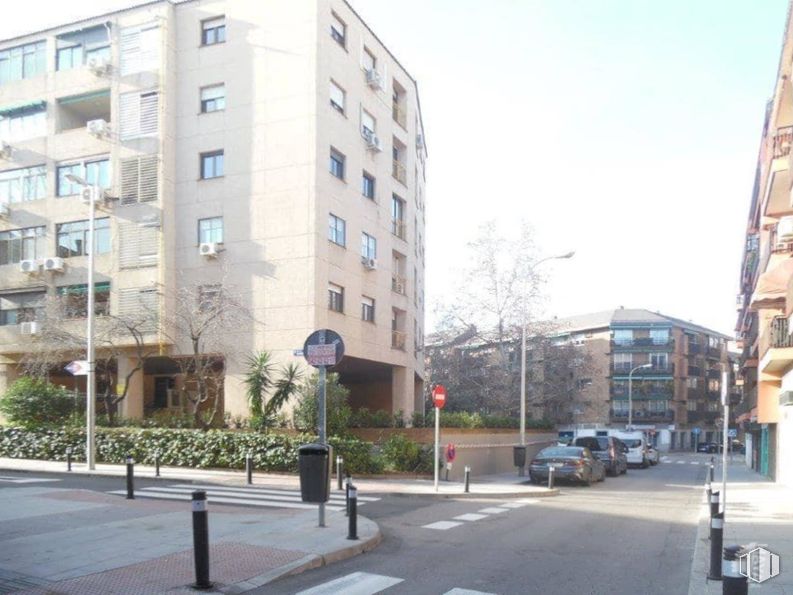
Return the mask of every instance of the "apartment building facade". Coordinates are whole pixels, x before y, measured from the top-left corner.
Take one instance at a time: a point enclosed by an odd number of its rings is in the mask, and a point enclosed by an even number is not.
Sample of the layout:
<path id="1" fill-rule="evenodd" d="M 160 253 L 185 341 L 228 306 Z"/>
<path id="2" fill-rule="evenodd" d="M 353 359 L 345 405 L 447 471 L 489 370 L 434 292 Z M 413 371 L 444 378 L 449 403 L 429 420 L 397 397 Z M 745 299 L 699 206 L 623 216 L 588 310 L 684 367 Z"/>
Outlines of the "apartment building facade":
<path id="1" fill-rule="evenodd" d="M 0 392 L 21 373 L 19 365 L 31 347 L 43 299 L 86 294 L 88 207 L 70 173 L 103 191 L 96 219 L 95 279 L 96 313 L 123 316 L 147 306 L 168 319 L 178 290 L 191 286 L 211 294 L 221 285 L 234 288 L 254 322 L 228 332 L 240 354 L 266 349 L 280 362 L 301 361 L 295 353 L 314 329 L 331 327 L 345 339 L 346 357 L 337 368 L 355 406 L 411 413 L 424 390 L 423 343 L 426 145 L 416 82 L 344 0 L 193 0 L 177 3 L 163 0 L 0 42 Z M 120 413 L 135 418 L 159 409 L 180 409 L 173 397 L 183 380 L 172 361 L 189 350 L 189 337 L 174 337 L 151 328 L 144 338 L 157 352 L 131 380 Z M 214 354 L 224 367 L 223 409 L 234 416 L 248 414 L 243 382 L 244 357 Z M 119 379 L 136 364 L 132 349 L 117 361 Z M 79 381 L 54 368 L 54 381 L 79 387 Z M 86 315 L 77 307 L 74 324 Z"/>
<path id="2" fill-rule="evenodd" d="M 738 409 L 738 420 L 746 433 L 747 464 L 761 473 L 782 482 L 793 482 L 793 468 L 784 464 L 785 456 L 793 455 L 793 341 L 789 316 L 793 313 L 793 197 L 791 193 L 791 145 L 793 141 L 793 91 L 790 80 L 793 60 L 793 37 L 789 10 L 773 96 L 768 102 L 764 119 L 745 234 L 737 300 L 736 338 L 741 351 L 740 363 L 743 400 Z"/>

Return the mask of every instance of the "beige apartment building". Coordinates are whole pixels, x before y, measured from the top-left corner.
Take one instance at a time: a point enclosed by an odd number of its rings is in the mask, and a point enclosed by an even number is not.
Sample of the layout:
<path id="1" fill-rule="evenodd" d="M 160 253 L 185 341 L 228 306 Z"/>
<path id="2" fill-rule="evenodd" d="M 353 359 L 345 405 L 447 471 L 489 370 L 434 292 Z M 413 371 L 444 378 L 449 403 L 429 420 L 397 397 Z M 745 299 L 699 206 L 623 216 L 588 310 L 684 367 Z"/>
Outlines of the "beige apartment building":
<path id="1" fill-rule="evenodd" d="M 233 330 L 232 342 L 241 354 L 267 348 L 279 362 L 304 361 L 295 353 L 314 329 L 331 328 L 344 338 L 347 354 L 338 369 L 355 406 L 411 413 L 423 394 L 423 344 L 425 243 L 425 139 L 416 82 L 345 0 L 195 0 L 177 3 L 162 0 L 0 42 L 0 392 L 21 373 L 19 365 L 39 330 L 36 319 L 46 296 L 72 296 L 86 293 L 88 206 L 66 174 L 73 173 L 102 188 L 104 197 L 97 210 L 96 313 L 122 316 L 146 306 L 168 318 L 179 288 L 196 287 L 211 293 L 221 284 L 235 288 L 255 322 Z M 182 380 L 172 362 L 187 350 L 186 336 L 174 339 L 154 329 L 144 337 L 158 352 L 132 380 L 120 413 L 133 417 L 180 406 L 172 396 Z M 219 354 L 225 373 L 222 396 L 226 413 L 244 416 L 248 411 L 242 383 L 243 358 Z M 120 375 L 135 364 L 132 350 L 117 362 Z M 85 324 L 78 307 L 72 324 Z"/>
<path id="2" fill-rule="evenodd" d="M 761 473 L 781 482 L 793 483 L 793 469 L 787 457 L 793 456 L 793 339 L 790 318 L 793 313 L 793 203 L 791 168 L 793 136 L 793 88 L 791 84 L 793 57 L 793 33 L 789 11 L 773 95 L 767 104 L 755 172 L 755 179 L 746 226 L 737 300 L 738 315 L 736 337 L 742 350 L 741 369 L 743 388 L 743 401 L 738 410 L 738 419 L 746 434 L 747 464 Z"/>

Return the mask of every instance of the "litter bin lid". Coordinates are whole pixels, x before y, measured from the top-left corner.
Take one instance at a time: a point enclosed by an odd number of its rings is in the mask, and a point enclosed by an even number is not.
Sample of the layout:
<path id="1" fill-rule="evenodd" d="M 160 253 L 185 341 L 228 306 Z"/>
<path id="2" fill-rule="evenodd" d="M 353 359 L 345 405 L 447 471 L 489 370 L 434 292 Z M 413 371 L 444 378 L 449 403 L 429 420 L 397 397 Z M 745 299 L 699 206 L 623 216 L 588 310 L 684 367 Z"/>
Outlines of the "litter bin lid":
<path id="1" fill-rule="evenodd" d="M 314 443 L 302 445 L 298 449 L 299 455 L 327 455 L 329 452 L 329 446 L 326 444 Z"/>

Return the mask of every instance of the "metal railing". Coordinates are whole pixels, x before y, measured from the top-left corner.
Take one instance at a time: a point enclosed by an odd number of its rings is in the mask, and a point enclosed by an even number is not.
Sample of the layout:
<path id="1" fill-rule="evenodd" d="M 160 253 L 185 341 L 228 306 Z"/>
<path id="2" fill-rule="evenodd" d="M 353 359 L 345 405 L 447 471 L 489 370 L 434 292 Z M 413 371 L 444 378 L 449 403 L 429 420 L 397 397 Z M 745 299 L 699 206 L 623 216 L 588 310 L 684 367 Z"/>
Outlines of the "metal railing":
<path id="1" fill-rule="evenodd" d="M 406 169 L 405 165 L 401 162 L 397 160 L 393 160 L 392 172 L 392 176 L 397 180 L 403 184 L 406 184 Z"/>
<path id="2" fill-rule="evenodd" d="M 399 124 L 402 128 L 406 128 L 406 110 L 402 106 L 395 102 L 392 102 L 392 114 L 393 120 Z"/>
<path id="3" fill-rule="evenodd" d="M 664 374 L 665 375 L 674 374 L 674 363 L 669 363 L 665 365 L 657 365 L 647 368 L 641 368 L 634 370 L 632 377 Z M 615 374 L 629 374 L 631 370 L 635 368 L 637 364 L 614 364 L 611 371 Z"/>
<path id="4" fill-rule="evenodd" d="M 771 321 L 767 331 L 760 336 L 760 345 L 759 354 L 761 358 L 765 355 L 768 350 L 772 348 L 784 348 L 793 347 L 793 340 L 789 334 L 788 323 L 788 319 L 784 317 L 774 317 Z"/>
<path id="5" fill-rule="evenodd" d="M 392 274 L 392 291 L 402 295 L 406 295 L 406 280 L 403 276 L 396 274 Z"/>
<path id="6" fill-rule="evenodd" d="M 654 411 L 642 409 L 635 409 L 632 411 L 634 420 L 657 421 L 674 421 L 674 410 Z M 610 414 L 611 418 L 620 420 L 628 418 L 628 410 L 617 410 L 611 409 Z"/>
<path id="7" fill-rule="evenodd" d="M 391 230 L 392 234 L 403 240 L 406 239 L 406 226 L 404 221 L 399 219 L 392 219 L 391 226 Z"/>
<path id="8" fill-rule="evenodd" d="M 787 126 L 778 128 L 773 138 L 773 159 L 784 157 L 790 154 L 791 144 L 793 141 L 793 126 Z"/>
<path id="9" fill-rule="evenodd" d="M 654 349 L 665 350 L 673 350 L 675 342 L 673 338 L 661 339 L 646 337 L 640 337 L 640 338 L 612 340 L 611 345 L 613 350 L 623 350 L 639 348 L 645 348 L 642 350 L 650 350 Z"/>
<path id="10" fill-rule="evenodd" d="M 401 350 L 405 351 L 406 337 L 406 333 L 401 331 L 392 330 L 392 348 Z"/>

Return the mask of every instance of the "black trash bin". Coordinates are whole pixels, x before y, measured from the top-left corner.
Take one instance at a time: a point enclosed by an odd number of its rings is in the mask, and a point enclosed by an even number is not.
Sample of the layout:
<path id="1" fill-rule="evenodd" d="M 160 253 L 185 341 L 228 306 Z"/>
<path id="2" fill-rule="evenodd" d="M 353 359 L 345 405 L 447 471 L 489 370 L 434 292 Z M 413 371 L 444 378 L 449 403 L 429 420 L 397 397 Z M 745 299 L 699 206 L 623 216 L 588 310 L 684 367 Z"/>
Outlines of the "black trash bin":
<path id="1" fill-rule="evenodd" d="M 513 446 L 513 461 L 515 466 L 520 468 L 524 468 L 526 464 L 526 454 L 527 446 Z"/>
<path id="2" fill-rule="evenodd" d="M 330 447 L 325 444 L 314 443 L 300 446 L 298 450 L 300 481 L 302 501 L 312 503 L 328 503 L 330 488 L 329 467 Z"/>

